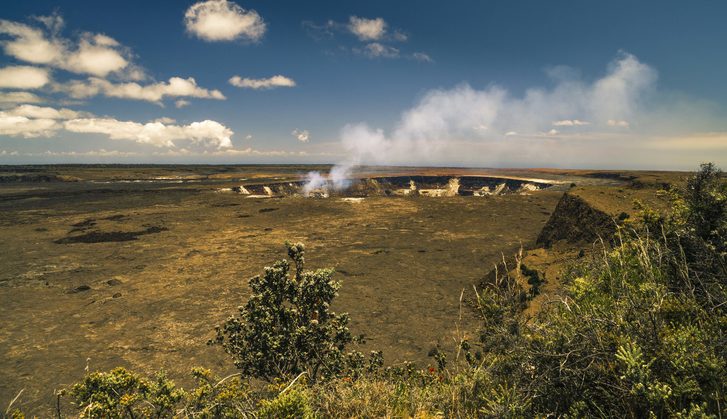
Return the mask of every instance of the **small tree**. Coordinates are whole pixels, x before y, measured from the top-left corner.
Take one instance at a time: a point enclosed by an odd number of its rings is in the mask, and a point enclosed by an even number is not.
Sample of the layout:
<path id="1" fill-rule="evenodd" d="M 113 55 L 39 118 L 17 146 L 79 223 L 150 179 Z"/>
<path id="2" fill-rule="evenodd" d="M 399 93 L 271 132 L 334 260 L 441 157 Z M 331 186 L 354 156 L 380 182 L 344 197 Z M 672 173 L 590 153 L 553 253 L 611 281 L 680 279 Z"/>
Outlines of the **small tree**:
<path id="1" fill-rule="evenodd" d="M 312 382 L 322 377 L 335 376 L 345 368 L 349 357 L 344 352 L 347 344 L 358 340 L 353 337 L 348 328 L 349 316 L 345 313 L 338 315 L 330 310 L 330 306 L 341 285 L 339 281 L 333 279 L 334 270 L 330 268 L 304 272 L 304 245 L 286 243 L 288 255 L 295 265 L 294 275 L 288 275 L 291 267 L 288 260 L 280 260 L 271 267 L 266 267 L 263 276 L 256 276 L 249 281 L 252 294 L 247 303 L 239 309 L 239 314 L 231 317 L 216 329 L 217 335 L 211 343 L 221 344 L 234 359 L 235 364 L 243 374 L 267 380 L 289 377 L 307 371 Z"/>
<path id="2" fill-rule="evenodd" d="M 695 234 L 723 255 L 727 250 L 727 243 L 723 240 L 727 235 L 727 181 L 723 180 L 722 171 L 712 163 L 705 163 L 700 166 L 700 170 L 688 180 L 683 196 L 687 205 L 687 220 L 694 230 Z"/>

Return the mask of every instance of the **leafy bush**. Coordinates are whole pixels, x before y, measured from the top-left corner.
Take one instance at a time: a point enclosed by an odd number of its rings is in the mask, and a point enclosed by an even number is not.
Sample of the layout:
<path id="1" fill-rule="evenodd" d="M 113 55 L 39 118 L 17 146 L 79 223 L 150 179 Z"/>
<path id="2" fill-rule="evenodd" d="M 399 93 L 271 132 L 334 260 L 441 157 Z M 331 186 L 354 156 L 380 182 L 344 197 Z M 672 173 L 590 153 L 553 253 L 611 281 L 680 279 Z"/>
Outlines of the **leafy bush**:
<path id="1" fill-rule="evenodd" d="M 289 378 L 305 371 L 313 383 L 321 377 L 329 378 L 337 375 L 358 358 L 357 353 L 347 354 L 345 350 L 348 344 L 360 341 L 352 336 L 348 328 L 349 317 L 345 313 L 339 315 L 330 310 L 330 306 L 342 284 L 333 278 L 334 270 L 330 268 L 304 272 L 304 244 L 286 243 L 288 254 L 295 267 L 294 275 L 289 275 L 290 262 L 284 259 L 265 269 L 264 275 L 252 278 L 249 282 L 252 294 L 248 301 L 239 311 L 239 315 L 230 317 L 217 331 L 216 339 L 211 342 L 221 344 L 244 375 L 270 380 L 277 378 Z"/>
<path id="2" fill-rule="evenodd" d="M 309 419 L 315 417 L 310 404 L 308 390 L 293 387 L 286 391 L 281 393 L 275 398 L 271 400 L 262 400 L 258 414 L 258 418 L 273 419 Z"/>
<path id="3" fill-rule="evenodd" d="M 490 416 L 577 416 L 625 417 L 670 416 L 695 417 L 717 413 L 727 405 L 725 394 L 727 379 L 727 298 L 727 279 L 723 246 L 727 239 L 723 226 L 727 202 L 724 198 L 724 183 L 712 165 L 705 165 L 687 184 L 686 191 L 674 194 L 674 212 L 666 217 L 645 209 L 639 222 L 632 222 L 620 232 L 614 248 L 604 250 L 603 255 L 573 268 L 566 276 L 564 297 L 543 309 L 535 319 L 527 321 L 517 314 L 520 291 L 514 279 L 505 276 L 482 291 L 477 305 L 484 317 L 480 343 L 485 357 L 475 368 L 484 371 L 480 396 L 481 413 Z"/>
<path id="4" fill-rule="evenodd" d="M 116 368 L 108 372 L 94 372 L 87 374 L 83 381 L 72 386 L 69 393 L 73 403 L 79 411 L 80 418 L 176 418 L 241 418 L 254 417 L 258 403 L 264 402 L 266 395 L 261 393 L 253 395 L 248 386 L 237 374 L 223 378 L 214 377 L 210 371 L 202 368 L 195 368 L 191 371 L 197 385 L 189 391 L 177 387 L 161 373 L 149 378 L 122 368 Z"/>
<path id="5" fill-rule="evenodd" d="M 701 164 L 699 171 L 687 182 L 683 197 L 687 204 L 686 218 L 689 225 L 697 236 L 702 239 L 711 247 L 723 255 L 727 250 L 727 203 L 727 182 L 724 181 L 722 171 L 712 163 Z"/>
<path id="6" fill-rule="evenodd" d="M 203 368 L 194 368 L 191 373 L 195 379 L 196 387 L 185 394 L 184 403 L 177 416 L 183 417 L 206 418 L 234 418 L 251 416 L 250 412 L 254 411 L 256 403 L 247 383 L 237 375 L 229 376 L 224 378 L 214 377 L 211 371 Z"/>
<path id="7" fill-rule="evenodd" d="M 184 397 L 184 392 L 176 388 L 173 382 L 167 379 L 163 373 L 159 373 L 152 379 L 148 379 L 120 367 L 107 372 L 95 372 L 87 375 L 82 382 L 76 384 L 71 388 L 70 393 L 75 405 L 81 410 L 79 417 L 84 418 L 92 418 L 105 417 L 109 418 L 140 417 L 172 417 L 174 413 L 173 407 Z"/>

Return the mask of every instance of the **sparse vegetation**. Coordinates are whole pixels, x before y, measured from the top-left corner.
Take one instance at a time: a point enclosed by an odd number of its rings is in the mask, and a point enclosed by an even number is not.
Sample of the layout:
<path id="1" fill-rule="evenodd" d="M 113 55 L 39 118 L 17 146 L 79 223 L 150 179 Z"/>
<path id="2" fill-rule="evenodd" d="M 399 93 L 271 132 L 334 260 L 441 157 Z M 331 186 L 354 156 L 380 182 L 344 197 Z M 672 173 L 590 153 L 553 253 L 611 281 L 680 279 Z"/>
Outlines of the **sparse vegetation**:
<path id="1" fill-rule="evenodd" d="M 523 284 L 505 271 L 479 291 L 472 304 L 482 320 L 478 339 L 461 341 L 457 356 L 449 360 L 439 348 L 432 351 L 437 368 L 422 369 L 410 364 L 384 367 L 380 352 L 368 359 L 347 347 L 356 341 L 348 329 L 348 316 L 332 313 L 329 308 L 340 286 L 331 269 L 304 271 L 304 247 L 300 244 L 286 245 L 295 270 L 290 276 L 290 262 L 283 260 L 266 269 L 264 276 L 251 279 L 252 298 L 218 329 L 216 340 L 232 357 L 241 374 L 218 380 L 207 370 L 194 370 L 197 386 L 188 392 L 178 388 L 162 374 L 149 379 L 120 368 L 107 373 L 93 372 L 68 392 L 81 417 L 551 417 L 721 417 L 727 406 L 727 189 L 719 171 L 712 165 L 703 165 L 682 190 L 670 190 L 673 212 L 663 215 L 644 207 L 638 217 L 624 217 L 613 241 L 591 257 L 581 257 L 565 272 L 561 297 L 544 305 L 534 319 L 522 316 L 528 300 Z M 538 273 L 522 267 L 531 288 L 540 285 Z M 267 385 L 256 384 L 253 378 L 266 379 Z"/>
<path id="2" fill-rule="evenodd" d="M 266 267 L 264 275 L 252 278 L 249 283 L 252 294 L 245 306 L 241 307 L 239 315 L 230 317 L 223 325 L 217 328 L 216 338 L 209 342 L 221 344 L 244 375 L 267 380 L 292 378 L 296 374 L 306 373 L 312 383 L 321 378 L 331 378 L 339 375 L 348 369 L 356 367 L 363 355 L 356 352 L 346 352 L 347 345 L 360 341 L 363 337 L 353 337 L 348 328 L 348 314 L 337 314 L 331 311 L 330 306 L 341 285 L 339 281 L 333 279 L 334 269 L 304 270 L 304 244 L 286 243 L 288 255 L 294 264 L 294 276 L 288 275 L 291 267 L 289 260 L 280 260 L 271 267 Z M 377 354 L 372 354 L 371 362 L 375 362 Z"/>

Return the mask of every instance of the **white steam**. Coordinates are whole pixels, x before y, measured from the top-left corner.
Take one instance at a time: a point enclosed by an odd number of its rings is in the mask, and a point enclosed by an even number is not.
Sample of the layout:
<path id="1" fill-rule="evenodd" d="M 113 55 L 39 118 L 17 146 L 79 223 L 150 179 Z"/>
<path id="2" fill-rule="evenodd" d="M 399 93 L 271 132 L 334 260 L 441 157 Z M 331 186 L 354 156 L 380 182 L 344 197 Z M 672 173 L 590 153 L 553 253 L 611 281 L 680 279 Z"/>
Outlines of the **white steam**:
<path id="1" fill-rule="evenodd" d="M 349 187 L 351 182 L 350 177 L 350 170 L 354 165 L 344 164 L 346 165 L 338 165 L 334 166 L 328 175 L 328 177 L 324 177 L 320 172 L 314 171 L 309 172 L 306 176 L 306 182 L 303 187 L 303 194 L 308 197 L 313 191 L 321 189 L 330 188 L 337 190 L 343 190 Z"/>
<path id="2" fill-rule="evenodd" d="M 320 172 L 314 171 L 310 171 L 306 176 L 306 182 L 303 188 L 303 192 L 305 196 L 310 195 L 314 190 L 322 188 L 327 182 L 326 178 L 321 175 Z"/>
<path id="3" fill-rule="evenodd" d="M 354 166 L 362 164 L 397 165 L 525 166 L 536 167 L 550 166 L 583 167 L 690 167 L 702 160 L 727 160 L 727 134 L 723 135 L 724 143 L 717 143 L 712 135 L 704 141 L 704 147 L 694 143 L 694 136 L 707 132 L 727 131 L 724 122 L 705 104 L 656 91 L 657 71 L 630 54 L 620 53 L 601 78 L 591 81 L 582 80 L 576 71 L 565 67 L 557 67 L 547 71 L 551 86 L 530 88 L 520 96 L 515 96 L 502 87 L 494 86 L 479 90 L 465 84 L 449 89 L 436 89 L 425 94 L 414 107 L 402 113 L 400 119 L 389 133 L 362 123 L 345 125 L 342 130 L 340 146 L 347 157 L 333 169 L 337 177 L 347 178 Z M 662 144 L 676 142 L 684 149 L 701 147 L 701 154 L 679 152 L 680 147 L 672 147 L 669 153 L 663 151 Z M 703 151 L 716 144 L 716 148 L 708 152 Z"/>

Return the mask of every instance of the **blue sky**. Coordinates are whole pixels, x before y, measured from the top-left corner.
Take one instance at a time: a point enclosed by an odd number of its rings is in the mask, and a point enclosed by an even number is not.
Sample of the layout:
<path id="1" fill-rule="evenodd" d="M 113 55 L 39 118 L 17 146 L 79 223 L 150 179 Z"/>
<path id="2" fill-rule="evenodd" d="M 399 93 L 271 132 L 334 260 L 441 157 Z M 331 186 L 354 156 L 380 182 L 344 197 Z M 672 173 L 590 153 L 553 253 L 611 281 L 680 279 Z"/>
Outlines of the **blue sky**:
<path id="1" fill-rule="evenodd" d="M 308 162 L 506 166 L 689 168 L 706 159 L 727 164 L 727 84 L 723 76 L 727 73 L 727 3 L 715 1 L 676 2 L 664 1 L 405 1 L 216 1 L 124 1 L 126 2 L 51 1 L 13 2 L 0 9 L 0 113 L 0 163 L 89 162 L 208 162 L 213 163 Z M 187 84 L 170 87 L 172 77 L 182 78 Z M 190 77 L 199 91 L 188 97 Z M 233 76 L 254 81 L 230 83 Z"/>

